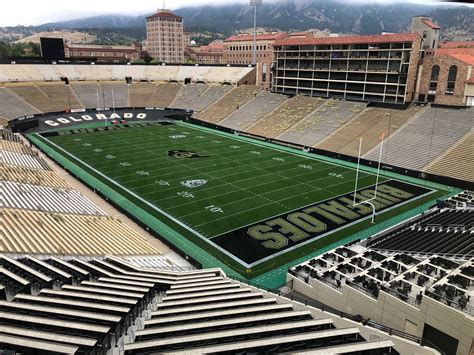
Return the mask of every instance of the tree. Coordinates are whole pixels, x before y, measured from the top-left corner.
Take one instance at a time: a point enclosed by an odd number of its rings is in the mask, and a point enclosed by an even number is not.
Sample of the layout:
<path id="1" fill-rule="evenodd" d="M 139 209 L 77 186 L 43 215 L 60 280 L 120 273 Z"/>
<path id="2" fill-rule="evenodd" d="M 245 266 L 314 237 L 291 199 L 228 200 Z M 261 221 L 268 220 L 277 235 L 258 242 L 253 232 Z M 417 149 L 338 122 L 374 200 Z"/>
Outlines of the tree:
<path id="1" fill-rule="evenodd" d="M 148 55 L 150 54 L 146 53 L 143 59 L 146 64 L 150 64 L 153 60 L 154 59 L 150 56 Z"/>
<path id="2" fill-rule="evenodd" d="M 9 46 L 5 43 L 1 41 L 0 42 L 0 63 L 7 63 L 8 61 L 9 50 Z"/>
<path id="3" fill-rule="evenodd" d="M 31 54 L 32 56 L 36 56 L 40 57 L 41 55 L 41 49 L 39 44 L 38 43 L 30 42 L 27 44 L 30 46 L 31 50 Z"/>

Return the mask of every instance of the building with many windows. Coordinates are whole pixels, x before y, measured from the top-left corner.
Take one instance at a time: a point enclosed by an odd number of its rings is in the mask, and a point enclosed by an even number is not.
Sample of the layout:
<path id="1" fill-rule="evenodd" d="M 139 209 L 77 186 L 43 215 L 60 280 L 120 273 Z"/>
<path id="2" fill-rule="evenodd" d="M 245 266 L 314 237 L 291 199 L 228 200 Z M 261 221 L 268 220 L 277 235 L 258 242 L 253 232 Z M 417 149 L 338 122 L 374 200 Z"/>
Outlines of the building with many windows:
<path id="1" fill-rule="evenodd" d="M 65 44 L 65 58 L 95 60 L 101 62 L 118 63 L 132 61 L 140 59 L 141 46 L 121 46 L 101 45 L 79 44 Z"/>
<path id="2" fill-rule="evenodd" d="M 194 63 L 210 65 L 215 65 L 224 64 L 223 57 L 223 47 L 224 49 L 223 41 L 215 40 L 205 46 L 190 46 L 186 47 L 185 52 L 185 57 Z"/>
<path id="3" fill-rule="evenodd" d="M 147 40 L 147 50 L 150 56 L 156 60 L 168 63 L 184 63 L 184 50 L 187 44 L 188 44 L 186 39 L 190 36 L 186 36 L 184 30 L 182 17 L 176 15 L 168 10 L 162 9 L 153 15 L 146 18 Z"/>
<path id="4" fill-rule="evenodd" d="M 435 50 L 427 50 L 423 59 L 419 88 L 418 101 L 433 102 L 437 104 L 456 106 L 474 106 L 474 41 L 452 42 L 441 43 L 440 47 Z"/>
<path id="5" fill-rule="evenodd" d="M 397 34 L 311 38 L 284 38 L 273 43 L 274 55 L 272 90 L 279 93 L 288 94 L 300 94 L 327 97 L 333 97 L 356 100 L 404 105 L 414 100 L 419 57 L 422 41 L 420 36 L 416 33 L 403 33 Z"/>
<path id="6" fill-rule="evenodd" d="M 273 43 L 277 40 L 289 37 L 286 33 L 278 32 L 274 33 L 266 33 L 258 34 L 256 39 L 257 41 L 256 55 L 257 69 L 257 85 L 260 85 L 266 88 L 269 88 L 271 84 L 271 67 L 274 59 L 273 56 Z M 224 41 L 223 60 L 224 64 L 252 64 L 253 48 L 253 34 L 243 34 L 229 37 Z"/>

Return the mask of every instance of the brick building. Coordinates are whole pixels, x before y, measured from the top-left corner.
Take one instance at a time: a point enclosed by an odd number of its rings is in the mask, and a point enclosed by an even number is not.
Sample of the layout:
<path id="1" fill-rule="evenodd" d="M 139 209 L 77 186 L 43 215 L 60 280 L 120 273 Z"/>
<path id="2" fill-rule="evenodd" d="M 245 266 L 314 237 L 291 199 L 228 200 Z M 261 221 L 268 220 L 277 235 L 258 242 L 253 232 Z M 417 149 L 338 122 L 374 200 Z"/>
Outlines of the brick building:
<path id="1" fill-rule="evenodd" d="M 455 42 L 441 43 L 440 47 L 435 50 L 428 50 L 425 55 L 421 69 L 420 81 L 418 93 L 418 101 L 431 102 L 438 104 L 457 106 L 474 106 L 474 41 L 470 42 Z"/>
<path id="2" fill-rule="evenodd" d="M 260 85 L 266 88 L 269 88 L 271 84 L 271 68 L 274 60 L 273 43 L 277 40 L 289 37 L 286 33 L 277 32 L 275 33 L 263 33 L 257 35 L 257 85 Z M 244 34 L 242 35 L 236 35 L 228 38 L 224 41 L 223 60 L 225 64 L 252 64 L 253 46 L 253 34 Z"/>
<path id="3" fill-rule="evenodd" d="M 205 46 L 190 46 L 186 47 L 185 53 L 185 57 L 190 60 L 196 63 L 201 64 L 224 64 L 223 56 L 223 52 L 224 46 L 223 41 L 216 40 Z"/>
<path id="4" fill-rule="evenodd" d="M 421 36 L 423 41 L 422 48 L 425 49 L 434 49 L 438 47 L 439 42 L 440 26 L 434 23 L 430 17 L 420 16 L 413 16 L 412 19 L 411 28 L 411 32 L 417 33 Z"/>
<path id="5" fill-rule="evenodd" d="M 406 104 L 414 100 L 414 96 L 421 43 L 421 37 L 416 33 L 312 38 L 289 38 L 281 39 L 273 43 L 274 51 L 274 73 L 272 85 L 272 90 L 279 93 L 288 94 L 300 94 L 396 104 Z"/>
<path id="6" fill-rule="evenodd" d="M 184 50 L 188 43 L 187 43 L 189 36 L 185 34 L 183 24 L 183 19 L 168 10 L 162 9 L 153 15 L 146 18 L 147 40 L 147 50 L 150 56 L 156 60 L 168 63 L 184 63 Z"/>
<path id="7" fill-rule="evenodd" d="M 85 59 L 90 60 L 95 59 L 101 62 L 108 62 L 113 63 L 128 62 L 140 59 L 141 46 L 119 46 L 101 45 L 79 44 L 65 44 L 65 57 L 73 59 Z"/>

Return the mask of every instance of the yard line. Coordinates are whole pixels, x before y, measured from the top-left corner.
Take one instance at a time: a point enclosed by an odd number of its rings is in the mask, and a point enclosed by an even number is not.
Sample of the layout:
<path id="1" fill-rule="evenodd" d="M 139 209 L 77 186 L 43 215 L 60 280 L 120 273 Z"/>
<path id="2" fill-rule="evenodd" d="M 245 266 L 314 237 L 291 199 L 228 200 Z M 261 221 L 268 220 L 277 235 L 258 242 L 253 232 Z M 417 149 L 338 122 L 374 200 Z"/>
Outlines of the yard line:
<path id="1" fill-rule="evenodd" d="M 169 208 L 172 209 L 185 206 L 191 204 L 204 201 L 204 200 L 213 198 L 208 196 L 208 197 L 202 199 L 190 201 L 189 203 L 181 204 L 177 206 Z M 277 189 L 266 191 L 264 194 L 277 192 L 278 191 L 288 188 L 289 187 L 285 186 L 284 187 Z M 312 180 L 313 181 L 319 181 L 328 179 L 333 177 L 326 176 L 318 179 Z M 269 182 L 265 182 L 257 185 L 253 185 L 250 187 L 254 188 L 260 186 L 267 185 L 268 183 Z M 319 187 L 315 187 L 315 190 L 319 191 L 323 191 L 331 193 L 331 191 L 328 191 Z M 225 194 L 221 194 L 218 196 L 222 196 L 233 193 L 236 191 L 231 191 Z M 309 174 L 313 174 L 316 172 L 311 172 L 300 175 L 301 176 Z M 249 179 L 245 179 L 237 181 L 234 183 L 238 183 L 240 182 Z M 176 196 L 171 196 L 173 197 L 167 197 L 166 199 L 170 198 L 174 198 Z M 346 181 L 343 183 L 354 181 L 352 180 L 348 180 L 350 181 Z M 329 188 L 336 185 L 330 185 L 332 186 L 328 186 L 328 189 Z M 200 192 L 205 190 L 199 190 L 196 192 Z M 163 199 L 159 200 L 157 201 L 159 202 L 163 200 Z M 341 172 L 342 175 L 346 172 Z M 233 202 L 239 202 L 239 200 L 235 201 Z M 225 186 L 223 185 L 218 185 L 221 186 Z M 328 170 L 330 169 L 326 169 L 324 170 Z M 294 169 L 289 169 L 292 170 Z M 252 177 L 255 178 L 257 177 Z"/>
<path id="2" fill-rule="evenodd" d="M 210 221 L 196 225 L 196 227 L 201 227 L 210 223 L 215 223 L 216 221 L 234 217 L 239 214 L 254 210 L 257 208 L 253 208 L 251 209 L 245 210 L 230 216 L 225 216 L 220 218 L 216 220 Z M 303 193 L 281 200 L 282 201 L 302 195 L 306 194 L 308 192 L 303 192 Z M 319 189 L 319 190 L 327 192 L 334 194 L 334 192 L 321 189 Z M 316 203 L 318 203 L 318 201 L 314 202 L 306 206 L 310 206 Z M 276 216 L 289 212 L 290 211 L 288 211 L 277 214 Z M 371 177 L 371 175 L 367 175 L 360 179 L 362 179 L 367 177 Z M 345 183 L 355 181 L 355 178 L 354 180 L 342 182 Z M 331 187 L 337 186 L 343 183 L 339 184 L 331 185 Z M 212 239 L 218 236 L 218 235 L 214 236 L 211 236 L 210 239 Z M 257 223 L 255 222 L 252 223 L 248 225 L 251 225 Z M 225 232 L 221 234 L 229 233 L 229 231 Z M 305 208 L 304 206 L 302 207 L 296 207 L 299 208 Z M 272 217 L 268 217 L 263 220 L 270 218 Z M 244 227 L 240 227 L 238 229 L 242 228 Z M 289 210 L 293 210 L 295 209 L 291 209 Z M 343 193 L 346 194 L 347 192 Z"/>

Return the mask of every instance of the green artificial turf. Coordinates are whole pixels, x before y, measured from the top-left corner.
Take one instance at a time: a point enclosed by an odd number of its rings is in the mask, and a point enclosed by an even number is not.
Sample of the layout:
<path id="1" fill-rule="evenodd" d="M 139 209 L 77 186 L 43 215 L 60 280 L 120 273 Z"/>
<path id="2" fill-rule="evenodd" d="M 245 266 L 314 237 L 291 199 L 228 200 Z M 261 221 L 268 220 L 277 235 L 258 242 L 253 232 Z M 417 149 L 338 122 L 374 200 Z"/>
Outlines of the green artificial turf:
<path id="1" fill-rule="evenodd" d="M 108 187 L 129 203 L 128 211 L 138 217 L 146 213 L 145 223 L 154 228 L 151 218 L 155 218 L 177 233 L 172 233 L 158 227 L 157 232 L 206 266 L 223 266 L 250 279 L 280 267 L 335 243 L 341 242 L 372 226 L 367 218 L 314 241 L 309 237 L 305 245 L 298 245 L 257 262 L 250 267 L 225 251 L 223 247 L 209 242 L 231 232 L 318 202 L 353 192 L 357 171 L 348 164 L 257 141 L 199 127 L 186 123 L 178 122 L 165 125 L 153 123 L 106 130 L 62 130 L 55 136 L 29 135 L 31 139 L 49 153 L 54 152 L 53 158 L 61 157 Z M 380 224 L 410 210 L 446 195 L 447 191 L 440 186 L 424 196 L 386 211 L 377 216 L 376 222 Z M 365 169 L 358 174 L 358 189 L 376 184 L 376 176 L 372 169 Z M 246 239 L 241 239 L 239 247 L 244 250 L 253 247 Z M 379 177 L 379 183 L 394 179 L 392 175 Z M 185 244 L 178 238 L 186 238 Z"/>

